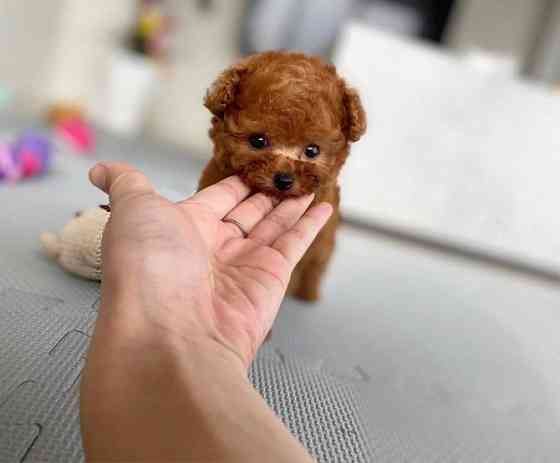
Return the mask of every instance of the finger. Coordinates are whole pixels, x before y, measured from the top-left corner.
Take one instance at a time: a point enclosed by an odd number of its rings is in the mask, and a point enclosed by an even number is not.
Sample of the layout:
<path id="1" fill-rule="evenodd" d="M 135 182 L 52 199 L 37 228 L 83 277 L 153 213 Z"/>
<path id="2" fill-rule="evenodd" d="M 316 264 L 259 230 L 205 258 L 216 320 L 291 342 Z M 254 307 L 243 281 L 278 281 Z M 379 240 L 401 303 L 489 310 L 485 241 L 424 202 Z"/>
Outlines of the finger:
<path id="1" fill-rule="evenodd" d="M 257 193 L 244 201 L 224 217 L 224 221 L 230 218 L 234 223 L 224 223 L 228 230 L 228 236 L 225 238 L 244 236 L 243 232 L 248 233 L 272 210 L 277 203 L 277 201 L 268 196 L 261 193 Z M 238 227 L 235 222 L 240 225 Z"/>
<path id="2" fill-rule="evenodd" d="M 215 184 L 200 191 L 190 198 L 180 203 L 182 205 L 199 204 L 211 210 L 221 219 L 249 195 L 250 191 L 248 187 L 242 182 L 240 178 L 236 176 L 231 176 Z"/>
<path id="3" fill-rule="evenodd" d="M 154 193 L 154 188 L 148 178 L 142 173 L 128 164 L 122 163 L 99 163 L 90 170 L 89 175 L 91 183 L 109 195 L 112 204 L 114 204 L 128 196 L 133 196 L 141 194 Z"/>
<path id="4" fill-rule="evenodd" d="M 303 215 L 313 200 L 313 195 L 292 199 L 288 199 L 284 201 L 279 205 L 259 223 L 255 227 L 249 234 L 249 238 L 254 240 L 263 245 L 270 245 L 280 236 L 292 228 Z"/>
<path id="5" fill-rule="evenodd" d="M 276 240 L 272 247 L 281 253 L 293 267 L 297 264 L 311 245 L 318 234 L 327 222 L 334 211 L 332 207 L 329 203 L 322 203 L 311 209 L 297 222 L 293 228 Z"/>

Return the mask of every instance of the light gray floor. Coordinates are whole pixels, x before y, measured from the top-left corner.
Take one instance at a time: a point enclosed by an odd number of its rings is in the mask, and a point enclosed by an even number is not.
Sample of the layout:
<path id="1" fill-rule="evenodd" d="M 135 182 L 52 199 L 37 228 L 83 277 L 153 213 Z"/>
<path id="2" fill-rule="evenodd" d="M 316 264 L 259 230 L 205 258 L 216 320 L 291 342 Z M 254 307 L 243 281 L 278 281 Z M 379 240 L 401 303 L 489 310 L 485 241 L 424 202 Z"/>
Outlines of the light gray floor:
<path id="1" fill-rule="evenodd" d="M 336 256 L 326 283 L 323 301 L 314 308 L 287 301 L 276 324 L 273 343 L 284 351 L 323 360 L 323 366 L 346 376 L 355 378 L 368 402 L 368 415 L 371 421 L 378 461 L 557 461 L 560 456 L 560 392 L 559 358 L 560 292 L 558 287 L 497 269 L 343 228 Z"/>

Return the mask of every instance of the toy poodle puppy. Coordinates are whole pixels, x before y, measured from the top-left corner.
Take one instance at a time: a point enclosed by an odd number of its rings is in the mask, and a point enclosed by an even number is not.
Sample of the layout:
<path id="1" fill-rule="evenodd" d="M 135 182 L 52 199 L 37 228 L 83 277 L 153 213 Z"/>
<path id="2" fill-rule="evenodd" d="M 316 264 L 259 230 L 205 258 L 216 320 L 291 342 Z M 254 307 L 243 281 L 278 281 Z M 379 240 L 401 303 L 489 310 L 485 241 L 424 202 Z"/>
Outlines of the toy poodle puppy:
<path id="1" fill-rule="evenodd" d="M 359 95 L 337 75 L 336 68 L 318 58 L 290 52 L 268 52 L 250 56 L 223 72 L 209 90 L 205 99 L 205 105 L 213 115 L 211 128 L 209 133 L 214 145 L 214 155 L 203 172 L 199 187 L 204 188 L 236 173 L 255 192 L 261 192 L 281 199 L 315 193 L 314 203 L 328 202 L 334 207 L 334 213 L 293 273 L 287 293 L 306 301 L 314 301 L 319 298 L 320 281 L 333 251 L 336 231 L 339 221 L 339 198 L 338 175 L 350 151 L 350 144 L 359 140 L 366 130 L 366 117 Z M 243 230 L 243 224 L 233 222 Z"/>

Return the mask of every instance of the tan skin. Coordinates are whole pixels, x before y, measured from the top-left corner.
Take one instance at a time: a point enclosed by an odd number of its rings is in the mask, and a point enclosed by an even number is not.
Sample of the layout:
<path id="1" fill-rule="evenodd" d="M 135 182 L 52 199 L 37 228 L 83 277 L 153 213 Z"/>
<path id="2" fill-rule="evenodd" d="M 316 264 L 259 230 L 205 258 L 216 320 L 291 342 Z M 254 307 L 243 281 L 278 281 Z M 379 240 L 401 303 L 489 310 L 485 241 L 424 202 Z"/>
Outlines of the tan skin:
<path id="1" fill-rule="evenodd" d="M 320 189 L 316 192 L 313 203 L 328 202 L 333 208 L 334 212 L 309 249 L 300 261 L 292 273 L 288 289 L 289 294 L 302 300 L 310 302 L 318 300 L 321 279 L 328 266 L 329 260 L 333 253 L 336 232 L 340 219 L 338 207 L 340 202 L 339 189 L 337 185 L 328 185 L 328 187 Z M 214 158 L 212 159 L 203 171 L 199 184 L 199 188 L 206 188 L 232 175 L 233 171 L 221 168 Z"/>
<path id="2" fill-rule="evenodd" d="M 261 194 L 250 196 L 247 187 L 236 177 L 230 177 L 180 203 L 172 203 L 157 194 L 147 177 L 126 164 L 104 163 L 90 171 L 91 182 L 110 195 L 112 215 L 104 236 L 102 302 L 81 385 L 81 417 L 83 441 L 87 461 L 311 462 L 311 458 L 256 392 L 247 379 L 247 369 L 271 327 L 287 287 L 292 271 L 332 213 L 331 206 L 322 204 L 309 208 L 313 197 L 286 200 L 279 204 Z M 245 239 L 237 226 L 221 221 L 225 216 L 235 218 L 250 235 Z"/>

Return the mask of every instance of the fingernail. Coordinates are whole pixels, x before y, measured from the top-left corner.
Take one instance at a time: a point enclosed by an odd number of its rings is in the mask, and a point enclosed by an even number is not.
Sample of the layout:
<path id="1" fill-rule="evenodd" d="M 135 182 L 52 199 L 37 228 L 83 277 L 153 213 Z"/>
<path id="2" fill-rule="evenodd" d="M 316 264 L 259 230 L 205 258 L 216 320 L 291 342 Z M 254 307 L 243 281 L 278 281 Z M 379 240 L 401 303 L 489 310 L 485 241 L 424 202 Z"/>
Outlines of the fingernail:
<path id="1" fill-rule="evenodd" d="M 102 164 L 98 164 L 90 170 L 89 176 L 90 180 L 95 186 L 104 191 L 106 191 L 107 175 L 107 167 Z"/>

